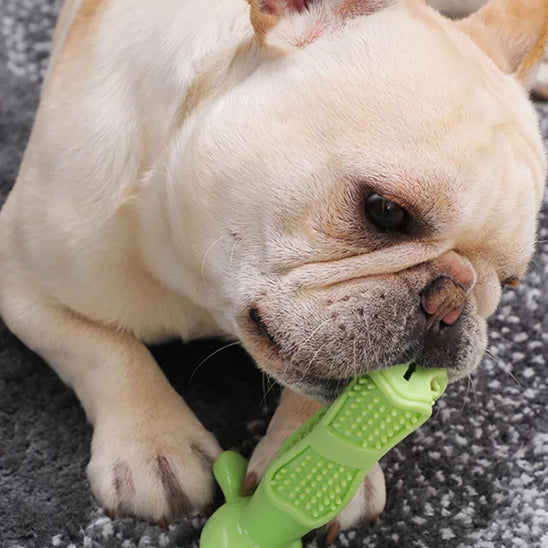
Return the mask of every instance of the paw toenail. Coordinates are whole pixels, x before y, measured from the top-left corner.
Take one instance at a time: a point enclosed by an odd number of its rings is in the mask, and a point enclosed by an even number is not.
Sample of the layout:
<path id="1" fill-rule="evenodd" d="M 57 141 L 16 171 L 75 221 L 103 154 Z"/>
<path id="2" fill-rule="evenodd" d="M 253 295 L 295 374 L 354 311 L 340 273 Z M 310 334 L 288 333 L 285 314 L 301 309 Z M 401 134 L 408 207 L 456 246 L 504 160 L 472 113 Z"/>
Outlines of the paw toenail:
<path id="1" fill-rule="evenodd" d="M 247 496 L 251 494 L 254 490 L 257 484 L 257 473 L 253 472 L 247 475 L 243 483 L 241 488 L 241 492 L 242 496 Z"/>
<path id="2" fill-rule="evenodd" d="M 373 526 L 379 523 L 380 519 L 380 514 L 376 514 L 370 518 L 369 523 L 372 527 Z"/>
<path id="3" fill-rule="evenodd" d="M 329 525 L 324 542 L 324 545 L 327 546 L 331 545 L 335 540 L 339 533 L 341 529 L 341 527 L 339 523 L 335 521 Z"/>
<path id="4" fill-rule="evenodd" d="M 215 507 L 213 504 L 209 504 L 203 508 L 203 513 L 206 517 L 210 517 L 214 512 L 215 511 Z"/>

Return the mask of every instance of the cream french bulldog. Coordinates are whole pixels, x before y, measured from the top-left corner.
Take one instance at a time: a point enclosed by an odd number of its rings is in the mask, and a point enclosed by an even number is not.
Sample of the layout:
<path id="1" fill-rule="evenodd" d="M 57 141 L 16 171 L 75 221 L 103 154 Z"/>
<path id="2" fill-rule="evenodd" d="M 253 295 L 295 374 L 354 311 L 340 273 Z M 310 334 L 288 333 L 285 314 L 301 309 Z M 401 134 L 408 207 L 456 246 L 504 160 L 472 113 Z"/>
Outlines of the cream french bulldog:
<path id="1" fill-rule="evenodd" d="M 77 394 L 94 429 L 88 474 L 96 499 L 113 514 L 132 514 L 161 523 L 205 507 L 212 499 L 211 463 L 222 449 L 169 384 L 144 344 L 178 336 L 184 339 L 216 335 L 239 339 L 263 370 L 286 387 L 268 432 L 253 454 L 245 487 L 250 490 L 286 436 L 356 374 L 408 360 L 427 366 L 448 366 L 452 381 L 466 376 L 478 365 L 486 346 L 486 319 L 496 308 L 503 284 L 517 284 L 533 253 L 537 215 L 546 175 L 544 151 L 526 89 L 541 58 L 547 35 L 548 0 L 495 0 L 462 22 L 452 22 L 418 0 L 240 0 L 67 0 L 54 36 L 51 64 L 31 137 L 17 181 L 0 215 L 0 312 L 9 329 L 46 360 Z M 378 465 L 328 533 L 380 515 L 385 502 L 384 477 Z"/>

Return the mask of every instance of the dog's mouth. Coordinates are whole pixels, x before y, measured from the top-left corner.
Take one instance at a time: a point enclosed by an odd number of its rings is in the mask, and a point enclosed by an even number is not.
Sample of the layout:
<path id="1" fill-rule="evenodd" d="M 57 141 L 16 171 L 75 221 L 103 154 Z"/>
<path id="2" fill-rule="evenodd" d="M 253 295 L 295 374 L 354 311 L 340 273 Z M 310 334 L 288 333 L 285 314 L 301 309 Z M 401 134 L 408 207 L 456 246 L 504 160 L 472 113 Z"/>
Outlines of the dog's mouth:
<path id="1" fill-rule="evenodd" d="M 465 376 L 479 364 L 486 343 L 485 324 L 471 306 L 464 310 L 455 323 L 434 333 L 426 329 L 427 316 L 417 309 L 418 304 L 407 310 L 396 310 L 400 315 L 372 305 L 370 311 L 364 311 L 360 299 L 354 304 L 345 300 L 337 306 L 326 303 L 323 308 L 299 309 L 286 313 L 292 308 L 282 301 L 279 305 L 273 300 L 265 305 L 252 303 L 243 312 L 241 319 L 243 341 L 260 369 L 281 384 L 318 400 L 330 403 L 341 393 L 353 376 L 403 363 L 413 362 L 422 367 L 447 367 L 451 381 Z M 367 320 L 371 320 L 372 326 L 369 330 Z"/>
<path id="2" fill-rule="evenodd" d="M 257 334 L 268 341 L 273 348 L 277 351 L 279 351 L 280 347 L 278 343 L 268 328 L 261 316 L 258 309 L 252 306 L 249 311 L 249 317 L 253 323 L 255 327 Z"/>
<path id="3" fill-rule="evenodd" d="M 288 386 L 304 394 L 324 403 L 329 404 L 333 402 L 342 391 L 347 386 L 351 379 L 335 378 L 326 378 L 308 375 L 300 379 L 300 375 L 296 375 L 297 378 L 277 378 L 278 382 Z M 270 351 L 274 353 L 279 360 L 281 348 L 280 345 L 270 330 L 256 307 L 251 307 L 248 314 L 253 325 L 253 329 L 258 336 L 269 346 Z"/>
<path id="4" fill-rule="evenodd" d="M 325 404 L 331 404 L 353 379 L 353 373 L 347 370 L 340 375 L 331 377 L 315 374 L 310 371 L 305 372 L 296 363 L 294 367 L 287 367 L 287 362 L 292 362 L 293 358 L 287 356 L 281 342 L 267 324 L 258 307 L 253 306 L 248 309 L 247 318 L 248 333 L 253 334 L 256 343 L 260 345 L 259 350 L 262 355 L 262 362 L 272 365 L 265 371 L 279 383 Z M 388 366 L 390 362 L 379 367 Z"/>

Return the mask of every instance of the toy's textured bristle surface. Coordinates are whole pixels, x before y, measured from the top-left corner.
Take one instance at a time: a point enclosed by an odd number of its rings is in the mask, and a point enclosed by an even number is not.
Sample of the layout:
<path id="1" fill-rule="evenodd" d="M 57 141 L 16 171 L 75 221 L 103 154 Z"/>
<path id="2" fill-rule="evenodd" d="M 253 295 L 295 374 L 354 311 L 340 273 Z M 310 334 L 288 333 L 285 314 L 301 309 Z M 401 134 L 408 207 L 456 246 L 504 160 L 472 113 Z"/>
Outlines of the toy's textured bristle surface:
<path id="1" fill-rule="evenodd" d="M 303 439 L 315 428 L 326 429 L 332 436 L 348 446 L 364 451 L 364 466 L 372 456 L 379 458 L 406 434 L 415 429 L 422 418 L 420 412 L 396 408 L 369 377 L 365 376 L 356 379 L 332 406 L 329 413 L 322 412 L 307 423 L 285 442 L 281 452 L 287 454 L 286 460 L 275 468 L 269 482 L 273 496 L 289 508 L 291 512 L 313 522 L 319 522 L 338 512 L 348 503 L 356 487 L 354 483 L 363 477 L 364 470 L 335 462 L 320 454 L 310 445 L 305 445 L 293 455 L 287 452 Z"/>
<path id="2" fill-rule="evenodd" d="M 351 488 L 353 482 L 361 470 L 347 467 L 333 462 L 320 456 L 312 448 L 308 447 L 276 471 L 270 482 L 273 492 L 300 513 L 311 519 L 321 519 L 326 515 L 339 511 Z"/>
<path id="3" fill-rule="evenodd" d="M 311 432 L 319 421 L 324 417 L 329 408 L 325 407 L 321 409 L 306 422 L 290 436 L 287 439 L 281 447 L 279 453 L 280 456 L 286 452 L 299 442 Z"/>
<path id="4" fill-rule="evenodd" d="M 382 450 L 397 436 L 404 431 L 408 431 L 416 425 L 421 418 L 420 413 L 394 408 L 369 377 L 360 377 L 355 383 L 352 389 L 348 391 L 339 411 L 327 427 L 353 444 L 358 444 L 363 448 L 377 451 Z"/>

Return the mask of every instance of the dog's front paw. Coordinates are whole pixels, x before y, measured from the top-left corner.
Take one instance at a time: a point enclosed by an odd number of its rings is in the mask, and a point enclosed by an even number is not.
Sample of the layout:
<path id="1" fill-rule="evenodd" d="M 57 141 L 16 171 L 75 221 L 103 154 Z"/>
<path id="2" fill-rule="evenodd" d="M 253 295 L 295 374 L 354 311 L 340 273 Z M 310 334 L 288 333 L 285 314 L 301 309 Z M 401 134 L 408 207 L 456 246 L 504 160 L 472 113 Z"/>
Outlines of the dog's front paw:
<path id="1" fill-rule="evenodd" d="M 341 530 L 356 526 L 362 523 L 376 523 L 379 519 L 385 505 L 386 499 L 385 478 L 380 466 L 377 462 L 366 476 L 355 495 L 350 502 L 327 528 L 325 540 L 326 545 L 332 543 Z M 248 471 L 243 488 L 243 494 L 249 494 L 256 485 L 271 461 L 276 457 L 283 442 L 293 432 L 282 428 L 270 430 L 257 446 L 249 462 Z"/>
<path id="2" fill-rule="evenodd" d="M 174 518 L 202 510 L 213 501 L 212 465 L 221 450 L 215 438 L 189 413 L 183 413 L 176 417 L 152 417 L 132 414 L 121 419 L 112 415 L 104 422 L 96 425 L 92 445 L 92 456 L 87 470 L 93 493 L 109 515 L 132 515 L 165 525 Z"/>

